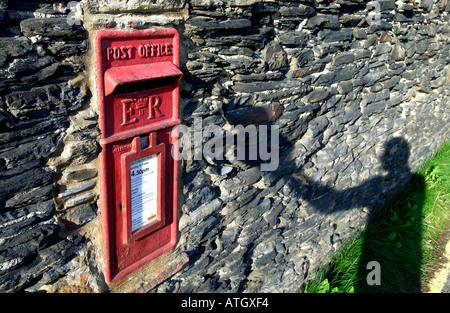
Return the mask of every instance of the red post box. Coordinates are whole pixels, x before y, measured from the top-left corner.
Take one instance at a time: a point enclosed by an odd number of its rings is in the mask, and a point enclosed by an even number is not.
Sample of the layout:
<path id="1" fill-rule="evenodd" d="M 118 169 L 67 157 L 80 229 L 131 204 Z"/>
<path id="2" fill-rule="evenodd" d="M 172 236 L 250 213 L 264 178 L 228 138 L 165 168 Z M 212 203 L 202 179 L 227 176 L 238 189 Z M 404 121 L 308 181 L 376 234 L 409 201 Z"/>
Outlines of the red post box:
<path id="1" fill-rule="evenodd" d="M 95 35 L 95 46 L 99 111 L 99 123 L 101 131 L 101 190 L 100 195 L 102 231 L 106 270 L 106 278 L 108 282 L 115 282 L 151 260 L 171 250 L 175 246 L 177 235 L 177 186 L 178 164 L 171 154 L 172 145 L 177 143 L 171 136 L 171 129 L 180 122 L 178 115 L 178 84 L 182 76 L 179 66 L 179 37 L 175 29 L 165 28 L 140 30 L 98 30 Z"/>

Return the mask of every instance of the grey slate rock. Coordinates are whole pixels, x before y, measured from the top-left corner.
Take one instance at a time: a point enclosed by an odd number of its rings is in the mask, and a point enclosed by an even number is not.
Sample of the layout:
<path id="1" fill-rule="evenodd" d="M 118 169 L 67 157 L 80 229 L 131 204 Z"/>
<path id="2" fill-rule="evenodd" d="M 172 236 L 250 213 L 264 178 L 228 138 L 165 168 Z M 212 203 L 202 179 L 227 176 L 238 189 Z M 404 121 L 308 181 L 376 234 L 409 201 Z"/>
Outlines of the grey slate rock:
<path id="1" fill-rule="evenodd" d="M 7 172 L 3 174 L 0 174 L 0 194 L 10 194 L 29 189 L 40 186 L 47 185 L 51 184 L 54 172 L 40 167 L 35 167 L 26 171 L 15 173 L 11 173 L 12 171 Z"/>
<path id="2" fill-rule="evenodd" d="M 329 28 L 333 29 L 334 28 L 339 28 L 339 17 L 336 15 L 330 15 L 326 14 L 328 15 L 316 15 L 308 19 L 308 21 L 306 25 L 306 28 L 311 28 L 313 29 L 317 27 Z"/>
<path id="3" fill-rule="evenodd" d="M 96 197 L 96 193 L 90 191 L 84 193 L 78 194 L 70 198 L 65 201 L 65 208 L 70 208 L 92 201 Z"/>
<path id="4" fill-rule="evenodd" d="M 59 226 L 53 223 L 37 223 L 25 229 L 21 229 L 16 232 L 17 236 L 11 236 L 6 238 L 2 238 L 3 243 L 0 249 L 0 262 L 4 262 L 13 258 L 21 258 L 28 257 L 38 251 L 43 245 L 48 238 L 54 236 L 60 228 Z"/>
<path id="5" fill-rule="evenodd" d="M 54 187 L 53 184 L 50 184 L 45 186 L 38 186 L 29 190 L 25 191 L 21 191 L 17 193 L 12 197 L 5 201 L 5 208 L 18 208 L 26 206 L 33 204 L 38 204 L 53 198 L 53 194 L 52 192 Z"/>
<path id="6" fill-rule="evenodd" d="M 5 229 L 11 229 L 14 233 L 19 229 L 38 222 L 41 221 L 50 219 L 55 208 L 54 205 L 53 200 L 49 200 L 40 202 L 36 204 L 4 212 L 0 212 L 0 221 L 1 237 L 6 236 Z"/>
<path id="7" fill-rule="evenodd" d="M 420 0 L 419 7 L 419 8 L 423 8 L 424 9 L 428 12 L 430 12 L 433 6 L 434 1 L 432 0 Z"/>
<path id="8" fill-rule="evenodd" d="M 306 32 L 300 31 L 297 31 L 293 32 L 289 32 L 278 34 L 277 36 L 280 41 L 281 44 L 291 47 L 302 47 L 306 46 L 306 43 L 308 39 L 308 35 Z"/>
<path id="9" fill-rule="evenodd" d="M 247 19 L 232 19 L 221 21 L 216 19 L 205 17 L 192 17 L 186 22 L 186 26 L 196 31 L 210 31 L 219 30 L 238 29 L 242 29 L 251 26 L 251 21 Z"/>
<path id="10" fill-rule="evenodd" d="M 386 108 L 386 104 L 385 101 L 382 101 L 378 102 L 372 103 L 362 108 L 362 113 L 364 118 L 365 117 L 370 116 L 375 113 L 380 113 Z"/>
<path id="11" fill-rule="evenodd" d="M 28 37 L 38 35 L 46 37 L 64 38 L 71 39 L 81 39 L 85 36 L 85 32 L 83 28 L 79 25 L 70 25 L 67 21 L 67 17 L 51 17 L 47 18 L 32 18 L 26 19 L 20 22 L 21 31 Z"/>
<path id="12" fill-rule="evenodd" d="M 31 41 L 27 38 L 23 37 L 15 37 L 11 38 L 0 38 L 0 67 L 4 67 L 9 59 L 11 62 L 14 58 L 22 56 L 33 50 L 33 45 Z"/>
<path id="13" fill-rule="evenodd" d="M 355 59 L 355 55 L 353 53 L 347 52 L 349 53 L 344 52 L 344 53 L 337 54 L 334 59 L 333 65 L 336 66 L 340 66 L 340 65 L 352 63 Z"/>
<path id="14" fill-rule="evenodd" d="M 77 227 L 79 227 L 94 219 L 96 216 L 96 207 L 94 204 L 90 203 L 89 204 L 83 205 L 72 210 L 64 215 L 64 222 L 68 222 L 72 223 Z"/>
<path id="15" fill-rule="evenodd" d="M 324 128 L 328 126 L 329 122 L 326 116 L 320 116 L 320 117 L 313 119 L 309 124 L 309 128 L 312 132 L 312 136 L 315 137 L 319 135 L 319 134 L 323 132 Z"/>
<path id="16" fill-rule="evenodd" d="M 372 34 L 379 31 L 387 31 L 392 30 L 393 26 L 391 23 L 381 20 L 379 22 L 375 23 L 373 23 L 368 27 L 367 32 L 368 34 Z"/>
<path id="17" fill-rule="evenodd" d="M 92 181 L 87 180 L 89 181 L 84 181 L 69 185 L 63 186 L 60 191 L 58 195 L 58 197 L 62 198 L 71 196 L 78 193 L 91 189 L 96 185 L 96 182 L 91 180 Z"/>
<path id="18" fill-rule="evenodd" d="M 48 118 L 38 119 L 17 123 L 7 132 L 0 133 L 0 139 L 5 147 L 10 143 L 15 146 L 18 143 L 27 142 L 31 140 L 35 140 L 34 136 L 41 134 L 42 135 L 57 131 L 58 129 L 62 129 L 67 128 L 69 123 L 67 117 L 60 117 L 56 118 Z"/>
<path id="19" fill-rule="evenodd" d="M 353 28 L 353 37 L 356 39 L 365 39 L 367 38 L 367 34 L 365 30 L 361 28 Z"/>
<path id="20" fill-rule="evenodd" d="M 284 6 L 280 7 L 279 12 L 282 16 L 288 17 L 307 16 L 311 15 L 315 13 L 315 11 L 314 7 L 300 4 L 301 5 L 295 6 Z"/>
<path id="21" fill-rule="evenodd" d="M 318 39 L 324 42 L 324 43 L 337 42 L 350 41 L 352 38 L 352 30 L 347 28 L 339 30 L 325 30 L 319 31 L 318 35 Z"/>
<path id="22" fill-rule="evenodd" d="M 277 70 L 285 68 L 288 65 L 287 60 L 287 55 L 280 44 L 274 41 L 272 41 L 272 42 L 266 45 L 266 46 L 261 53 L 262 57 L 266 62 L 269 70 Z"/>
<path id="23" fill-rule="evenodd" d="M 317 89 L 313 91 L 306 97 L 308 102 L 308 103 L 312 103 L 321 101 L 325 99 L 329 96 L 330 92 L 326 89 Z"/>
<path id="24" fill-rule="evenodd" d="M 63 175 L 62 180 L 63 183 L 68 183 L 72 181 L 80 182 L 83 181 L 94 178 L 98 175 L 98 171 L 96 168 L 86 167 L 76 168 L 78 167 L 71 167 L 66 170 Z"/>

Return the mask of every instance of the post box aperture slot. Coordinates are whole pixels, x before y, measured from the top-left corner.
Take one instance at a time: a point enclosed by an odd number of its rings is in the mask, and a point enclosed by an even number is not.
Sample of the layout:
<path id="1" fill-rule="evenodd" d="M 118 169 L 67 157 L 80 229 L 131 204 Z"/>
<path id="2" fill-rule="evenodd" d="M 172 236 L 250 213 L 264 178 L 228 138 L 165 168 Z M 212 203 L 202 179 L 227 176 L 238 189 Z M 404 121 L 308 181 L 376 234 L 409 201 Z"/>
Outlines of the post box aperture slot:
<path id="1" fill-rule="evenodd" d="M 166 153 L 164 143 L 156 145 L 156 132 L 149 135 L 149 146 L 141 151 L 141 137 L 135 137 L 132 142 L 131 151 L 122 155 L 121 165 L 122 179 L 123 184 L 121 197 L 122 201 L 123 238 L 125 244 L 129 244 L 144 237 L 149 234 L 159 229 L 165 225 L 165 210 L 164 206 L 165 184 L 165 165 Z"/>
<path id="2" fill-rule="evenodd" d="M 104 78 L 105 94 L 106 96 L 137 91 L 141 90 L 159 88 L 165 86 L 175 85 L 181 78 L 183 74 L 176 65 L 171 62 L 161 62 L 159 63 L 153 63 L 115 67 L 109 69 L 105 71 Z"/>
<path id="3" fill-rule="evenodd" d="M 137 82 L 118 85 L 114 91 L 110 96 L 123 94 L 136 92 L 144 90 L 155 89 L 168 86 L 175 86 L 179 79 L 179 77 L 170 77 L 168 78 L 163 78 L 152 80 L 145 81 L 141 82 Z"/>

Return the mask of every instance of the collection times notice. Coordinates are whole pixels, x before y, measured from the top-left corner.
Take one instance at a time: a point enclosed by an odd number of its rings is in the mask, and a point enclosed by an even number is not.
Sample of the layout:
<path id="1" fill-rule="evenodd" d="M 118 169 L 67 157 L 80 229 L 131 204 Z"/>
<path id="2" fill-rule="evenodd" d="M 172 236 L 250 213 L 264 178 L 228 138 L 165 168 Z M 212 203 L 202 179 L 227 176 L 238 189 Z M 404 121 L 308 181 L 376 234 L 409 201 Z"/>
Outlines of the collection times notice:
<path id="1" fill-rule="evenodd" d="M 132 233 L 144 226 L 152 222 L 157 216 L 157 197 L 158 169 L 158 155 L 157 154 L 131 162 L 130 168 L 131 186 L 131 222 Z"/>

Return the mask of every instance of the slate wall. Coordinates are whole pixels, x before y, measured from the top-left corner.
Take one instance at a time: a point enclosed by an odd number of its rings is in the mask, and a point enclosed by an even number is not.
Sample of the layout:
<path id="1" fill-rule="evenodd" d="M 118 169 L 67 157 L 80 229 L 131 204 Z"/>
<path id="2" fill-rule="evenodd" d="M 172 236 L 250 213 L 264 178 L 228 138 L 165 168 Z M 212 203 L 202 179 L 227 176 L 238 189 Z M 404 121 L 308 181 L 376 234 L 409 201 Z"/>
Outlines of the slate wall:
<path id="1" fill-rule="evenodd" d="M 67 264 L 86 244 L 76 229 L 96 216 L 94 204 L 83 204 L 95 198 L 96 194 L 90 192 L 90 198 L 83 201 L 71 196 L 75 194 L 74 189 L 92 189 L 97 184 L 89 179 L 97 175 L 96 167 L 88 170 L 87 163 L 97 157 L 99 150 L 96 138 L 99 132 L 97 126 L 97 114 L 88 107 L 89 91 L 80 84 L 85 69 L 83 56 L 88 47 L 86 30 L 80 25 L 71 25 L 67 22 L 68 10 L 64 3 L 17 1 L 1 1 L 0 90 L 0 165 L 0 290 L 4 292 L 23 291 L 34 291 L 64 275 L 73 268 Z M 80 181 L 69 188 L 61 185 L 61 181 L 69 183 Z M 71 165 L 70 173 L 64 170 Z M 81 172 L 90 172 L 87 177 Z M 78 164 L 84 169 L 77 169 Z"/>
<path id="2" fill-rule="evenodd" d="M 218 125 L 225 131 L 238 124 L 266 124 L 279 126 L 279 165 L 275 171 L 260 171 L 259 160 L 181 160 L 179 223 L 179 239 L 173 255 L 188 254 L 190 260 L 180 271 L 155 288 L 143 272 L 136 278 L 129 291 L 176 292 L 223 291 L 280 292 L 295 291 L 329 261 L 334 252 L 366 222 L 368 215 L 407 181 L 411 173 L 448 138 L 450 69 L 449 4 L 448 0 L 382 1 L 372 10 L 359 0 L 316 1 L 310 0 L 288 1 L 242 0 L 228 1 L 189 0 L 185 1 L 137 1 L 130 4 L 109 0 L 81 2 L 82 14 L 77 15 L 69 2 L 35 1 L 1 1 L 0 100 L 0 290 L 4 292 L 27 291 L 107 291 L 111 288 L 104 282 L 100 224 L 97 215 L 99 134 L 97 119 L 90 39 L 96 29 L 164 26 L 176 28 L 180 34 L 182 80 L 180 95 L 183 124 L 193 129 L 195 118 L 202 118 L 202 126 Z"/>

